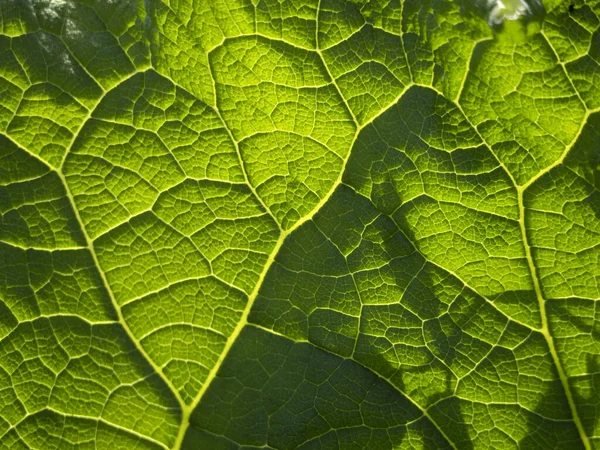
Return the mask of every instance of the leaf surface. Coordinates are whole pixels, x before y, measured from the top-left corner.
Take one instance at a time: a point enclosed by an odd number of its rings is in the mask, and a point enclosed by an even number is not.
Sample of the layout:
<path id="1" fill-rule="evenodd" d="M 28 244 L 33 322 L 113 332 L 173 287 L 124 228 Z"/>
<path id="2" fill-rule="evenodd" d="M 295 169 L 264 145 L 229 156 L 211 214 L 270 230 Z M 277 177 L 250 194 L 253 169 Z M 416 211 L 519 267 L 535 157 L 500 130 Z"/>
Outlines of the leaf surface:
<path id="1" fill-rule="evenodd" d="M 541 14 L 532 2 L 529 17 L 489 28 L 502 14 L 479 3 L 463 1 L 222 0 L 124 1 L 6 1 L 0 7 L 0 442 L 6 449 L 407 449 L 594 448 L 600 445 L 600 344 L 597 307 L 600 289 L 600 2 L 547 0 Z"/>

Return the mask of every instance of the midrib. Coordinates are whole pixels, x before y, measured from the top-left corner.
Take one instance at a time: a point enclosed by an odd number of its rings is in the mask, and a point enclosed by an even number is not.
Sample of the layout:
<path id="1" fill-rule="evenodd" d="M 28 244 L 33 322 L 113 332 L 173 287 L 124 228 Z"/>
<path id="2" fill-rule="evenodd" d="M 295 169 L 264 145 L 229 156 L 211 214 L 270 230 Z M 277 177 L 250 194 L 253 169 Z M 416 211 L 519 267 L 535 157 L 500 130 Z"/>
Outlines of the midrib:
<path id="1" fill-rule="evenodd" d="M 592 448 L 578 413 L 568 381 L 568 378 L 565 372 L 555 347 L 553 338 L 549 330 L 546 308 L 546 300 L 544 297 L 533 259 L 527 233 L 525 221 L 525 208 L 523 200 L 523 195 L 526 188 L 517 186 L 519 213 L 519 224 L 521 229 L 523 244 L 530 273 L 538 303 L 541 317 L 542 326 L 540 330 L 546 341 L 569 405 L 573 420 L 576 426 L 583 444 L 586 450 L 591 450 Z"/>

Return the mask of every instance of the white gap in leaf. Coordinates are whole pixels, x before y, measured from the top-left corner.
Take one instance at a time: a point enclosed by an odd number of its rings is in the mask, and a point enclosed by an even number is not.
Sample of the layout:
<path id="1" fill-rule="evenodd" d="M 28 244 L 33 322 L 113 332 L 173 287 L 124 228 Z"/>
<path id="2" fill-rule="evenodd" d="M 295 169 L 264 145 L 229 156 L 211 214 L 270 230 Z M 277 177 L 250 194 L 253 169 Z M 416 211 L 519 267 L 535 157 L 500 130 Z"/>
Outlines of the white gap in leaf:
<path id="1" fill-rule="evenodd" d="M 542 7 L 540 0 L 480 0 L 485 3 L 485 6 L 488 12 L 488 22 L 490 26 L 494 26 L 502 24 L 506 20 L 516 20 L 522 17 L 526 17 L 532 15 L 533 11 Z"/>

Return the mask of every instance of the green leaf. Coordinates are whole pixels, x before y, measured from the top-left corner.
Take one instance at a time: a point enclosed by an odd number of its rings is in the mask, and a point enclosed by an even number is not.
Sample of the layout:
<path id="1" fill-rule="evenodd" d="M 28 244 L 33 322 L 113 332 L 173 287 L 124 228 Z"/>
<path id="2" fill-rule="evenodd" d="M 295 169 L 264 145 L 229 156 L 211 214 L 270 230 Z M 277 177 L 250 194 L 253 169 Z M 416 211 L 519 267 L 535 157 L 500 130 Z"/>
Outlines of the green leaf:
<path id="1" fill-rule="evenodd" d="M 0 449 L 324 449 L 600 449 L 600 83 L 600 3 L 596 0 L 497 1 L 455 0 L 147 0 L 10 0 L 0 3 Z"/>

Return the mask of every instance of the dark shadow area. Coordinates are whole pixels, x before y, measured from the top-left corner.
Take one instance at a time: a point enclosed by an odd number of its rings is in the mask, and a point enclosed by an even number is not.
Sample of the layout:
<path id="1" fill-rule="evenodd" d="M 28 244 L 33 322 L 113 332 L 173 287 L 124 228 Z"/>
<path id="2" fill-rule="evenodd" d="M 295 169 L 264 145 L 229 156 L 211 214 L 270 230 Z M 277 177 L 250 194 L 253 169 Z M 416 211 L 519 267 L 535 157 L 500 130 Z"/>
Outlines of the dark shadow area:
<path id="1" fill-rule="evenodd" d="M 249 446 L 278 449 L 387 449 L 400 448 L 404 439 L 421 441 L 424 448 L 435 449 L 450 448 L 427 420 L 420 418 L 421 412 L 386 381 L 357 363 L 322 350 L 308 343 L 298 343 L 250 325 L 244 329 L 231 350 L 202 401 L 194 412 L 182 449 L 240 449 Z"/>
<path id="2" fill-rule="evenodd" d="M 590 115 L 574 146 L 570 150 L 565 159 L 563 165 L 574 171 L 577 175 L 589 183 L 595 189 L 583 202 L 589 204 L 598 219 L 600 219 L 600 111 Z"/>
<path id="3" fill-rule="evenodd" d="M 576 374 L 569 381 L 571 391 L 584 429 L 587 436 L 593 436 L 598 434 L 597 430 L 600 426 L 600 419 L 598 412 L 600 405 L 600 356 L 594 352 L 600 341 L 600 330 L 597 324 L 596 315 L 595 301 L 581 298 L 550 300 L 548 311 L 551 332 L 555 337 L 555 342 L 559 356 L 574 348 L 579 350 L 576 358 L 561 358 L 563 366 L 567 375 Z"/>
<path id="4" fill-rule="evenodd" d="M 589 353 L 586 356 L 586 372 L 590 378 L 585 390 L 586 395 L 582 396 L 577 390 L 574 395 L 578 406 L 582 405 L 580 414 L 587 436 L 598 436 L 598 430 L 600 427 L 600 418 L 598 412 L 600 405 L 600 355 Z M 593 335 L 596 342 L 600 341 L 600 332 L 595 326 L 592 335 Z"/>
<path id="5" fill-rule="evenodd" d="M 392 217 L 403 237 L 399 240 L 383 240 L 385 249 L 391 259 L 398 256 L 399 249 L 411 247 L 418 242 L 414 227 L 407 219 L 410 210 L 433 199 L 427 195 L 415 196 L 406 203 L 403 198 L 408 192 L 405 185 L 409 173 L 418 169 L 409 149 L 416 142 L 410 138 L 412 130 L 439 130 L 444 128 L 428 115 L 437 100 L 426 93 L 416 94 L 422 89 L 413 87 L 396 106 L 363 131 L 354 149 L 343 180 L 359 192 L 369 195 L 375 207 L 386 217 Z M 552 381 L 538 384 L 540 402 L 536 404 L 524 397 L 522 404 L 503 405 L 503 398 L 491 399 L 489 404 L 462 400 L 453 394 L 457 379 L 449 370 L 446 377 L 433 381 L 438 386 L 444 386 L 441 392 L 428 396 L 424 404 L 438 403 L 429 411 L 432 417 L 458 448 L 473 448 L 473 424 L 478 424 L 486 414 L 493 423 L 516 416 L 527 424 L 528 430 L 519 445 L 524 448 L 560 448 L 566 444 L 575 449 L 581 443 L 573 422 L 564 422 L 561 414 L 569 407 L 556 372 Z M 480 359 L 471 370 L 491 374 L 490 383 L 495 383 L 490 367 L 500 368 L 504 362 L 495 359 L 496 346 L 483 358 L 477 356 L 477 347 L 467 341 L 474 337 L 466 333 L 470 318 L 477 320 L 489 305 L 469 289 L 462 290 L 460 281 L 451 275 L 423 260 L 417 267 L 421 266 L 418 275 L 407 287 L 398 303 L 423 320 L 425 335 L 428 327 L 435 338 L 427 342 L 427 348 L 441 367 L 451 368 L 466 354 L 475 360 Z M 512 348 L 522 346 L 521 357 L 530 350 L 539 352 L 541 358 L 548 359 L 549 353 L 544 337 L 512 321 L 502 336 L 501 349 L 512 357 L 518 368 L 516 353 Z M 407 368 L 391 365 L 385 357 L 385 352 L 380 352 L 369 360 L 360 354 L 356 359 L 388 378 L 401 392 L 407 392 L 406 377 L 414 374 L 435 373 L 435 363 Z M 535 294 L 529 291 L 507 291 L 498 296 L 502 309 L 518 309 L 515 305 L 527 298 L 528 303 L 536 301 Z M 529 383 L 536 382 L 537 369 L 521 362 L 515 386 L 522 394 L 532 387 Z M 398 318 L 386 332 L 386 337 L 393 334 L 407 335 L 411 329 L 393 329 L 407 318 L 397 313 Z M 438 151 L 432 148 L 421 148 L 421 155 L 434 167 Z M 483 430 L 479 439 L 494 439 L 493 432 L 508 434 L 508 430 Z M 452 286 L 459 294 L 449 299 L 446 290 L 452 292 Z M 405 276 L 396 279 L 397 285 L 406 285 Z M 494 309 L 498 321 L 507 319 Z M 455 322 L 454 318 L 462 316 L 462 321 Z M 404 241 L 404 245 L 398 245 L 398 241 Z M 488 327 L 495 321 L 487 322 Z"/>

